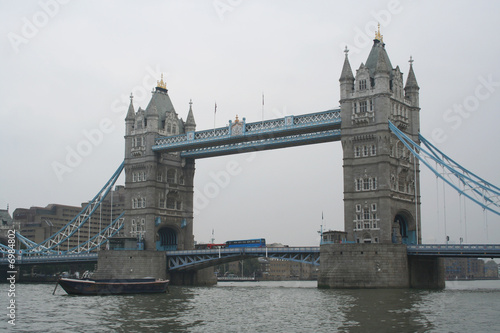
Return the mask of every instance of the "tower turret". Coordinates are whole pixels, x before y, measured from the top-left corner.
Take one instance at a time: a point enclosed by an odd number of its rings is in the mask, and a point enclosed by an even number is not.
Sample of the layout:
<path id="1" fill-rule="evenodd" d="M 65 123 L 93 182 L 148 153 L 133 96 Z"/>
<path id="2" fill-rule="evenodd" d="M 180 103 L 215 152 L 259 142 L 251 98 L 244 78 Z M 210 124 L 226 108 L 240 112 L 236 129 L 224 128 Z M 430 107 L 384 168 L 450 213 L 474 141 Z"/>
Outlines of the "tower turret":
<path id="1" fill-rule="evenodd" d="M 344 63 L 339 81 L 340 81 L 341 99 L 347 98 L 349 93 L 351 93 L 354 89 L 354 78 L 351 67 L 349 62 L 348 55 L 349 50 L 348 49 L 346 45 L 345 52 L 345 58 Z"/>
<path id="2" fill-rule="evenodd" d="M 130 103 L 127 114 L 125 119 L 126 127 L 126 135 L 130 135 L 134 127 L 135 119 L 135 112 L 133 104 L 133 96 L 131 92 L 130 99 Z"/>
<path id="3" fill-rule="evenodd" d="M 196 125 L 192 109 L 192 100 L 190 100 L 189 105 L 190 105 L 188 115 L 185 124 L 185 130 L 186 134 L 188 132 L 195 131 Z"/>
<path id="4" fill-rule="evenodd" d="M 413 63 L 414 61 L 410 55 L 410 61 L 409 59 L 410 66 L 408 75 L 406 83 L 404 90 L 405 90 L 405 97 L 410 100 L 413 106 L 415 107 L 419 107 L 419 88 L 413 69 Z"/>

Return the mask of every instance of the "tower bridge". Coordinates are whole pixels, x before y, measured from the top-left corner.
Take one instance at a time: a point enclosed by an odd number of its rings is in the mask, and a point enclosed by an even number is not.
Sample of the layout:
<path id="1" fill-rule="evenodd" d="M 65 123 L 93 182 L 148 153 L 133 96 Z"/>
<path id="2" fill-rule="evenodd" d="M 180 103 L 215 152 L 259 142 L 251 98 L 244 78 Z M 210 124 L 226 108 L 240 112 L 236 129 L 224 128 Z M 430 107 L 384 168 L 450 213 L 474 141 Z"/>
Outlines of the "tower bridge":
<path id="1" fill-rule="evenodd" d="M 125 121 L 125 156 L 122 168 L 125 172 L 126 203 L 124 212 L 106 231 L 81 246 L 61 253 L 54 253 L 56 247 L 73 235 L 87 220 L 119 176 L 118 171 L 81 214 L 53 236 L 39 245 L 19 236 L 25 246 L 24 253 L 62 259 L 63 255 L 79 254 L 95 260 L 90 253 L 112 239 L 114 249 L 125 249 L 129 251 L 102 251 L 99 256 L 100 266 L 115 267 L 115 276 L 124 266 L 132 279 L 140 274 L 164 277 L 168 268 L 171 274 L 199 274 L 192 271 L 225 261 L 254 255 L 279 256 L 284 259 L 306 261 L 317 265 L 321 254 L 321 271 L 319 285 L 330 287 L 439 287 L 444 285 L 441 257 L 453 255 L 498 257 L 498 248 L 489 248 L 482 252 L 475 251 L 480 247 L 458 249 L 440 245 L 421 246 L 420 161 L 426 156 L 446 168 L 462 186 L 468 186 L 479 198 L 475 199 L 467 193 L 462 193 L 484 208 L 500 215 L 500 189 L 469 172 L 436 149 L 432 149 L 419 133 L 420 123 L 419 89 L 411 57 L 405 82 L 400 66 L 392 66 L 381 35 L 378 31 L 368 58 L 353 74 L 346 49 L 340 80 L 340 109 L 336 109 L 249 123 L 237 117 L 225 127 L 197 131 L 192 102 L 185 121 L 179 117 L 171 101 L 163 77 L 159 81 L 146 108 L 135 110 L 132 95 Z M 196 159 L 327 142 L 340 141 L 343 149 L 343 176 L 345 244 L 326 244 L 304 252 L 298 248 L 283 250 L 243 250 L 204 251 L 194 250 L 193 217 L 194 176 Z M 431 150 L 428 154 L 420 145 L 421 141 Z M 431 276 L 431 281 L 422 282 L 423 275 Z M 129 255 L 131 249 L 142 254 L 135 256 Z"/>

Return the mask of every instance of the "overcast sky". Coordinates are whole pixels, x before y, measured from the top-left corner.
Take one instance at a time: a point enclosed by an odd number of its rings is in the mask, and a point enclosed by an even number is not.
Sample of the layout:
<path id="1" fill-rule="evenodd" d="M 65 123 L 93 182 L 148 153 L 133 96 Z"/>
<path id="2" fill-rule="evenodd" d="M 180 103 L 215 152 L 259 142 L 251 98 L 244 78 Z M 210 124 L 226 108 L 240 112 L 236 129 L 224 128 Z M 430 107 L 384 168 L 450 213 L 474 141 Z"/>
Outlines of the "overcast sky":
<path id="1" fill-rule="evenodd" d="M 0 208 L 26 208 L 54 203 L 77 205 L 93 197 L 122 162 L 124 155 L 124 120 L 130 93 L 135 95 L 133 106 L 145 108 L 158 78 L 164 73 L 170 97 L 179 116 L 186 119 L 191 98 L 198 130 L 213 128 L 214 121 L 214 101 L 217 105 L 216 127 L 223 126 L 237 115 L 249 122 L 262 120 L 262 92 L 265 96 L 264 119 L 322 111 L 339 106 L 339 78 L 347 44 L 353 71 L 367 59 L 378 21 L 393 66 L 399 65 L 406 81 L 411 54 L 420 89 L 421 133 L 458 162 L 496 185 L 500 185 L 499 123 L 500 87 L 499 1 L 269 1 L 265 0 L 163 1 L 66 1 L 46 0 L 20 2 L 0 0 L 0 79 Z M 342 150 L 339 142 L 197 160 L 195 186 L 199 199 L 194 224 L 196 241 L 208 242 L 214 229 L 216 242 L 244 238 L 265 237 L 267 241 L 293 245 L 318 245 L 322 211 L 327 229 L 343 230 Z M 500 218 L 467 204 L 461 206 L 468 212 L 460 218 L 457 194 L 446 190 L 446 204 L 442 203 L 443 188 L 431 173 L 422 170 L 422 229 L 425 242 L 444 242 L 445 228 L 453 243 L 462 237 L 470 243 L 500 242 Z M 238 171 L 209 198 L 205 190 L 216 183 L 214 177 L 235 163 Z M 79 149 L 86 154 L 70 158 Z"/>

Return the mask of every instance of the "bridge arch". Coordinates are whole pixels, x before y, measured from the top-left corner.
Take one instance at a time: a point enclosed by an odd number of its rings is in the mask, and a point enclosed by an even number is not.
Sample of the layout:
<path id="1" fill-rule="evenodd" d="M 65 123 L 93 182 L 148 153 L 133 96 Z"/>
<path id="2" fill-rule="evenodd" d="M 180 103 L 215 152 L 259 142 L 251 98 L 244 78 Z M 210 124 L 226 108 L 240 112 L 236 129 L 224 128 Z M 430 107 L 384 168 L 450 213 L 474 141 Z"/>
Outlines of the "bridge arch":
<path id="1" fill-rule="evenodd" d="M 168 251 L 177 250 L 178 246 L 178 232 L 176 229 L 169 227 L 163 227 L 158 230 L 157 235 L 158 235 L 156 243 L 156 249 L 159 251 Z"/>
<path id="2" fill-rule="evenodd" d="M 417 237 L 416 233 L 415 220 L 411 213 L 405 210 L 399 210 L 395 215 L 393 221 L 392 243 L 397 243 L 406 244 L 408 245 L 417 244 Z"/>

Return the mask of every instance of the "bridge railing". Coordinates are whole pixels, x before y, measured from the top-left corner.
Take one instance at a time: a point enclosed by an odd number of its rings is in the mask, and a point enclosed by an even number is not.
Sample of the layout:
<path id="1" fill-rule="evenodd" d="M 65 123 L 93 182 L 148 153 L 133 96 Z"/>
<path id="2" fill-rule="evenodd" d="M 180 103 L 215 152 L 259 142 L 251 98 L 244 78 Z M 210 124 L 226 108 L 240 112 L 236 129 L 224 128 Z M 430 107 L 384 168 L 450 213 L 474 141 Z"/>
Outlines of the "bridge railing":
<path id="1" fill-rule="evenodd" d="M 420 245 L 408 245 L 407 248 L 408 255 L 421 255 L 444 256 L 452 256 L 473 257 L 496 258 L 500 257 L 500 244 L 422 244 Z"/>
<path id="2" fill-rule="evenodd" d="M 341 122 L 340 109 L 335 109 L 326 111 L 297 116 L 287 116 L 282 118 L 250 123 L 247 124 L 244 117 L 243 121 L 235 122 L 229 121 L 228 126 L 209 130 L 190 132 L 183 134 L 156 138 L 153 150 L 170 150 L 175 151 L 190 146 L 198 146 L 201 144 L 208 144 L 212 142 L 220 142 L 235 138 L 252 137 L 261 135 L 274 136 L 280 136 L 279 132 L 286 133 L 305 128 L 314 128 L 327 125 L 340 125 Z M 241 131 L 237 131 L 233 132 L 233 127 L 237 125 L 241 126 Z"/>

